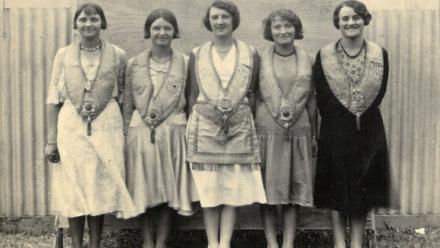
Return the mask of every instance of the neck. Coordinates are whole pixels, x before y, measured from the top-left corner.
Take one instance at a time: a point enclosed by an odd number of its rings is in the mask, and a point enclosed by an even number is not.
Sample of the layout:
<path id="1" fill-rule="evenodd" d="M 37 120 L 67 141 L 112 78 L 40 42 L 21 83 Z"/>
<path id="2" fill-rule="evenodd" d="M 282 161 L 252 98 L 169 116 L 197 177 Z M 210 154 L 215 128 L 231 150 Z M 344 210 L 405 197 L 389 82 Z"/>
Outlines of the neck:
<path id="1" fill-rule="evenodd" d="M 362 36 L 358 36 L 354 38 L 350 38 L 342 37 L 341 42 L 344 48 L 348 50 L 357 50 L 361 48 L 364 40 Z"/>
<path id="2" fill-rule="evenodd" d="M 293 43 L 289 44 L 275 44 L 275 52 L 281 55 L 290 55 L 294 52 L 294 48 Z"/>
<path id="3" fill-rule="evenodd" d="M 99 45 L 101 41 L 102 40 L 98 37 L 94 38 L 87 38 L 81 37 L 80 42 L 83 47 L 89 48 L 93 48 Z"/>
<path id="4" fill-rule="evenodd" d="M 232 46 L 234 42 L 232 35 L 228 35 L 230 36 L 220 37 L 215 37 L 213 41 L 214 45 L 217 47 L 222 48 L 226 48 Z"/>
<path id="5" fill-rule="evenodd" d="M 170 57 L 172 53 L 172 50 L 170 46 L 161 46 L 153 45 L 153 46 L 151 49 L 151 55 L 152 57 L 157 59 L 166 58 Z"/>

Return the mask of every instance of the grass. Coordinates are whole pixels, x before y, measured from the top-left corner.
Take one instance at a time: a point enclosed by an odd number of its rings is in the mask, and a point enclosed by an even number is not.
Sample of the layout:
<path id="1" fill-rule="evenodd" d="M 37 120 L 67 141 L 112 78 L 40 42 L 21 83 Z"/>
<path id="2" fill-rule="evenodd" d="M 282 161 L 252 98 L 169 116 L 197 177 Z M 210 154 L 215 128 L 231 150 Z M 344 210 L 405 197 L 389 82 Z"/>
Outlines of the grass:
<path id="1" fill-rule="evenodd" d="M 436 248 L 440 247 L 440 228 L 426 228 L 425 234 L 419 234 L 411 229 L 397 229 L 392 228 L 378 232 L 377 237 L 379 248 Z M 0 233 L 0 247 L 5 248 L 39 248 L 54 247 L 54 243 L 56 238 L 55 234 L 50 234 L 39 236 L 34 236 L 23 233 L 14 234 Z M 134 248 L 141 247 L 140 234 L 139 230 L 121 230 L 119 231 L 106 231 L 103 235 L 102 248 Z M 324 248 L 331 248 L 332 239 L 330 231 L 306 230 L 300 230 L 298 232 L 295 244 L 297 248 L 313 248 L 317 247 Z M 175 248 L 179 247 L 206 248 L 206 240 L 204 231 L 172 231 L 170 235 L 169 248 Z M 247 248 L 261 248 L 265 247 L 264 233 L 260 230 L 254 231 L 236 231 L 232 241 L 232 247 Z M 70 238 L 65 234 L 64 243 L 64 248 L 70 248 Z M 87 234 L 85 239 L 87 243 Z"/>

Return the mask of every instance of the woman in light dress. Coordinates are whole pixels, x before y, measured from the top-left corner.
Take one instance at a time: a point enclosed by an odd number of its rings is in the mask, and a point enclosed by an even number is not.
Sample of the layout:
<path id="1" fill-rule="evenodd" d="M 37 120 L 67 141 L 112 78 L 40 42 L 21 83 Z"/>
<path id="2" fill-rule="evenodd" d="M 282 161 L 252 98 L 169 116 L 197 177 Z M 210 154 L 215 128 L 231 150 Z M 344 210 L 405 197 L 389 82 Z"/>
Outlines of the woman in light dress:
<path id="1" fill-rule="evenodd" d="M 108 26 L 102 8 L 95 4 L 87 4 L 80 5 L 74 16 L 74 27 L 79 33 L 79 40 L 75 41 L 69 45 L 58 50 L 53 64 L 51 81 L 49 87 L 47 101 L 48 131 L 45 152 L 48 157 L 59 151 L 60 161 L 53 169 L 52 180 L 52 207 L 56 215 L 68 217 L 73 247 L 77 248 L 82 247 L 84 225 L 86 218 L 89 226 L 89 247 L 99 247 L 101 238 L 104 214 L 112 213 L 121 218 L 128 218 L 138 214 L 125 184 L 123 119 L 118 101 L 122 93 L 126 56 L 124 51 L 112 44 L 100 38 L 100 31 Z"/>
<path id="2" fill-rule="evenodd" d="M 267 200 L 267 204 L 261 205 L 261 212 L 268 248 L 278 248 L 276 233 L 277 206 L 281 206 L 283 219 L 283 248 L 293 247 L 296 230 L 297 218 L 297 211 L 299 206 L 313 207 L 313 196 L 312 153 L 316 152 L 317 112 L 313 86 L 311 79 L 312 71 L 312 63 L 306 51 L 298 45 L 294 44 L 294 40 L 303 38 L 302 24 L 298 16 L 289 9 L 278 9 L 269 14 L 264 23 L 264 38 L 275 43 L 260 52 L 259 94 L 255 121 L 260 141 L 263 175 Z"/>
<path id="3" fill-rule="evenodd" d="M 209 248 L 229 248 L 236 217 L 237 207 L 257 203 L 265 203 L 266 199 L 261 175 L 259 146 L 251 110 L 254 106 L 255 84 L 258 71 L 258 56 L 253 48 L 233 37 L 233 31 L 238 27 L 240 19 L 237 6 L 230 1 L 214 1 L 208 9 L 204 21 L 206 28 L 212 32 L 212 40 L 194 49 L 190 56 L 189 69 L 189 81 L 187 89 L 187 96 L 190 114 L 187 129 L 188 155 L 187 159 L 190 163 L 191 171 L 203 210 L 204 220 Z"/>
<path id="4" fill-rule="evenodd" d="M 187 66 L 188 58 L 171 47 L 172 40 L 179 37 L 179 31 L 176 18 L 173 13 L 165 9 L 156 9 L 151 12 L 147 18 L 144 27 L 145 39 L 151 39 L 151 47 L 129 60 L 127 70 L 126 90 L 124 96 L 124 119 L 126 134 L 126 158 L 127 182 L 128 188 L 136 204 L 137 210 L 141 212 L 143 241 L 143 247 L 165 248 L 174 210 L 183 215 L 191 215 L 193 211 L 191 203 L 196 198 L 196 193 L 192 190 L 191 175 L 186 160 L 185 132 L 187 119 L 184 110 L 186 104 L 184 91 L 186 82 Z M 153 231 L 157 231 L 157 238 L 153 237 Z"/>

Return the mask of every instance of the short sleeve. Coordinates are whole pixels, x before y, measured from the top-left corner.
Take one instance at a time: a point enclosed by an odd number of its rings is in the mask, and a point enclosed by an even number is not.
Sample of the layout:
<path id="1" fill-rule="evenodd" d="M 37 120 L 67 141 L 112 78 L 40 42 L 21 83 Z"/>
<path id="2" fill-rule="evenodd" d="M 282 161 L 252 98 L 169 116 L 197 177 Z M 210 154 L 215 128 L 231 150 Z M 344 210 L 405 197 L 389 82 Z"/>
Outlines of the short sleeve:
<path id="1" fill-rule="evenodd" d="M 60 48 L 56 53 L 52 67 L 51 78 L 48 89 L 46 104 L 55 104 L 55 105 L 59 104 L 63 102 L 62 91 L 63 85 L 60 85 L 60 81 L 63 81 L 64 76 L 62 62 L 64 55 L 64 48 Z"/>

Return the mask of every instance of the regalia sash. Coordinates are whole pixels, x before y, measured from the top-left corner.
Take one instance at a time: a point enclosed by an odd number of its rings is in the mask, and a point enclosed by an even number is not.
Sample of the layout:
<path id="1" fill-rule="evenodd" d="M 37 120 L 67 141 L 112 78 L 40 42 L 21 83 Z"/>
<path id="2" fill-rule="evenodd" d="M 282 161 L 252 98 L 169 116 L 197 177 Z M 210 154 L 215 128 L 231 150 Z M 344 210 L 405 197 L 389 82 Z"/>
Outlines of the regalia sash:
<path id="1" fill-rule="evenodd" d="M 372 104 L 376 98 L 381 88 L 384 70 L 384 64 L 382 48 L 376 44 L 368 41 L 366 41 L 366 57 L 364 71 L 360 80 L 357 84 L 353 84 L 350 80 L 342 66 L 336 51 L 336 43 L 333 43 L 321 49 L 320 56 L 324 74 L 331 90 L 340 103 L 350 112 L 356 116 L 358 130 L 360 127 L 360 117 Z"/>
<path id="2" fill-rule="evenodd" d="M 153 83 L 151 79 L 149 62 L 150 56 L 150 50 L 147 50 L 134 58 L 132 70 L 130 75 L 132 84 L 132 92 L 135 106 L 143 120 L 151 129 L 151 142 L 154 143 L 154 129 L 158 126 L 170 115 L 178 104 L 185 81 L 185 74 L 186 72 L 184 56 L 176 51 L 173 52 L 167 74 L 163 82 L 158 82 L 157 89 L 153 88 Z"/>
<path id="3" fill-rule="evenodd" d="M 202 115 L 217 125 L 221 126 L 227 137 L 228 127 L 233 124 L 230 119 L 233 115 L 235 119 L 241 115 L 239 109 L 246 97 L 250 85 L 253 62 L 253 54 L 250 48 L 243 42 L 236 40 L 235 45 L 237 50 L 237 54 L 234 74 L 233 74 L 227 87 L 223 87 L 220 79 L 213 63 L 212 54 L 213 44 L 210 42 L 206 43 L 199 48 L 196 55 L 196 80 L 201 93 L 196 104 L 195 109 Z"/>
<path id="4" fill-rule="evenodd" d="M 87 122 L 87 131 L 88 135 L 91 135 L 91 122 L 98 117 L 112 97 L 113 91 L 116 84 L 117 86 L 118 76 L 117 57 L 113 46 L 102 39 L 101 54 L 99 67 L 97 70 L 95 79 L 90 80 L 86 78 L 86 75 L 81 65 L 80 58 L 80 49 L 79 42 L 75 42 L 68 46 L 66 49 L 63 61 L 63 67 L 65 75 L 65 82 L 67 95 L 83 120 Z"/>
<path id="5" fill-rule="evenodd" d="M 282 89 L 275 75 L 274 66 L 274 51 L 275 47 L 271 46 L 263 51 L 261 54 L 261 68 L 259 77 L 260 91 L 266 107 L 276 122 L 286 130 L 294 124 L 301 115 L 306 105 L 307 100 L 312 88 L 311 79 L 311 62 L 306 52 L 302 49 L 296 46 L 295 45 L 296 55 L 296 74 L 294 79 L 295 83 L 293 84 L 288 92 L 282 92 Z"/>

